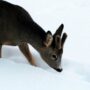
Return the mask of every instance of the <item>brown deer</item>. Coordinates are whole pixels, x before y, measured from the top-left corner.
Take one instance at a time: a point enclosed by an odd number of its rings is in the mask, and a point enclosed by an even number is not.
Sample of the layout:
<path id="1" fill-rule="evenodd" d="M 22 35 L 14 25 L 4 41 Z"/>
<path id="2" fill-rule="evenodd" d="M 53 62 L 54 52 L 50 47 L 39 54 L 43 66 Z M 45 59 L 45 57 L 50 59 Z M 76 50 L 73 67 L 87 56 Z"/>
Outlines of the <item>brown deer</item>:
<path id="1" fill-rule="evenodd" d="M 58 67 L 61 65 L 61 59 L 63 52 L 63 48 L 65 41 L 67 37 L 67 34 L 65 33 L 62 34 L 62 33 L 64 26 L 62 23 L 60 26 L 56 31 L 54 35 L 52 35 L 52 33 L 50 31 L 46 32 L 35 22 L 34 21 L 28 13 L 28 12 L 21 7 L 17 5 L 12 4 L 6 1 L 0 0 L 0 58 L 1 56 L 1 51 L 2 45 L 9 45 L 18 46 L 20 50 L 31 64 L 34 65 L 35 65 L 34 59 L 33 58 L 29 50 L 28 43 L 32 45 L 40 54 L 43 60 L 51 67 L 57 71 L 59 72 L 63 71 L 61 70 L 63 69 Z M 62 35 L 62 37 L 60 36 Z"/>

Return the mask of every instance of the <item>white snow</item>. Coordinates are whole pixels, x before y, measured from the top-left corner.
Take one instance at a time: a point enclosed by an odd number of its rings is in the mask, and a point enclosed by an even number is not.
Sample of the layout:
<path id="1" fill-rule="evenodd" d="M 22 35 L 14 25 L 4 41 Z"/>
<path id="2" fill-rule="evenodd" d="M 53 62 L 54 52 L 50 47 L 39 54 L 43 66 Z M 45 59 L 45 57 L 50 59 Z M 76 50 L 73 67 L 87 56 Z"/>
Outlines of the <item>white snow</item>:
<path id="1" fill-rule="evenodd" d="M 3 58 L 0 59 L 0 90 L 90 90 L 90 46 L 90 29 L 90 0 L 6 0 L 24 7 L 31 15 L 35 21 L 47 31 L 47 30 L 51 30 L 53 34 L 62 22 L 65 26 L 64 31 L 68 33 L 68 38 L 65 44 L 63 58 L 62 57 L 62 62 L 63 72 L 59 73 L 55 71 L 51 68 L 42 60 L 37 52 L 30 46 L 30 48 L 36 61 L 36 63 L 38 66 L 39 67 L 35 67 L 29 64 L 26 59 L 19 50 L 18 47 L 7 46 L 3 46 L 3 48 L 2 52 Z"/>

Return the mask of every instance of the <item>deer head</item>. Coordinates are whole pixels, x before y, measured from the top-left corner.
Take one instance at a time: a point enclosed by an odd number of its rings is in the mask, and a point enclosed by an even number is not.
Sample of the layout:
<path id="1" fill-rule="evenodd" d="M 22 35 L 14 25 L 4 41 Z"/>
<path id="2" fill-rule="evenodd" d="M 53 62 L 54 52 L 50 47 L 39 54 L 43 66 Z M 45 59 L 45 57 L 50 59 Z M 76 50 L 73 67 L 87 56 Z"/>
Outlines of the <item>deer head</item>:
<path id="1" fill-rule="evenodd" d="M 49 31 L 47 32 L 45 42 L 44 40 L 43 45 L 44 49 L 41 51 L 40 55 L 41 53 L 41 56 L 49 66 L 56 70 L 56 71 L 61 72 L 62 70 L 62 68 L 59 68 L 61 64 L 61 59 L 62 57 L 64 44 L 67 37 L 67 34 L 65 33 L 64 32 L 62 36 L 62 33 L 64 26 L 62 23 L 60 26 L 56 31 L 54 35 L 51 35 L 53 34 Z"/>

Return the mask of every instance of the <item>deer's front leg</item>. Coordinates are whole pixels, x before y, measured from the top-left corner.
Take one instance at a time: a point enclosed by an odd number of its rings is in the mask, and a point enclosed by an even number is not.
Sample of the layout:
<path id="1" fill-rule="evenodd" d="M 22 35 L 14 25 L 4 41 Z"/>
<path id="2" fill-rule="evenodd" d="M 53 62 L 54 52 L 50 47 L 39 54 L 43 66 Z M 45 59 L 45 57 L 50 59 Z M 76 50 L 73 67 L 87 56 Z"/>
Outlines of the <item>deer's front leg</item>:
<path id="1" fill-rule="evenodd" d="M 23 43 L 20 45 L 19 46 L 20 51 L 24 54 L 24 55 L 27 59 L 29 63 L 30 63 L 35 66 L 36 66 L 35 62 L 31 53 L 29 50 L 28 44 L 27 43 Z"/>

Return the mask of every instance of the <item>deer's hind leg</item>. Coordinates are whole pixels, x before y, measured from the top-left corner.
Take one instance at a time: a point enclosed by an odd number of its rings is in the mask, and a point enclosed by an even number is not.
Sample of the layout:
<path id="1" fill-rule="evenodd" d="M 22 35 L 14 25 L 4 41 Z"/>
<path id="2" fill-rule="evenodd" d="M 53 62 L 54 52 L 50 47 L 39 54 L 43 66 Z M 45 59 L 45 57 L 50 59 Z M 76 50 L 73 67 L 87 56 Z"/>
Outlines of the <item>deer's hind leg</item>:
<path id="1" fill-rule="evenodd" d="M 27 59 L 29 63 L 30 63 L 35 66 L 36 66 L 35 62 L 31 53 L 29 50 L 29 47 L 27 43 L 23 43 L 19 45 L 19 48 L 20 50 L 24 55 Z"/>
<path id="2" fill-rule="evenodd" d="M 0 45 L 0 59 L 2 55 L 1 48 L 2 50 L 2 45 Z"/>

